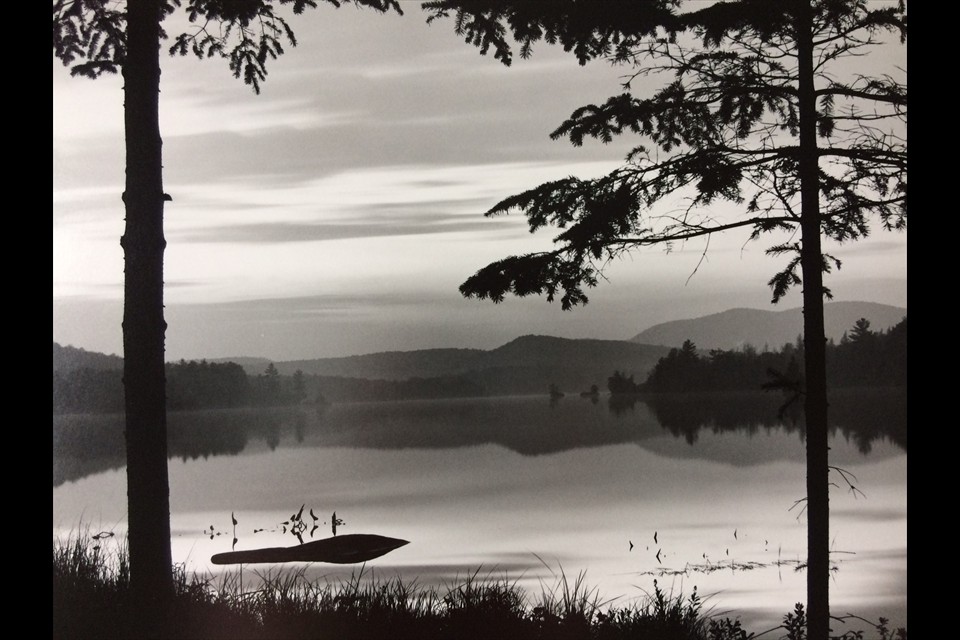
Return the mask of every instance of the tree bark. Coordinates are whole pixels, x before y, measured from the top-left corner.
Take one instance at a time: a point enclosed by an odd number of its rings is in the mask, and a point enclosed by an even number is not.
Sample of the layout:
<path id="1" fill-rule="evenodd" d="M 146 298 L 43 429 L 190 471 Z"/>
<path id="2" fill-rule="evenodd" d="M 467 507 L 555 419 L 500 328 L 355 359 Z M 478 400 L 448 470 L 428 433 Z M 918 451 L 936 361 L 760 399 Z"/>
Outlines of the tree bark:
<path id="1" fill-rule="evenodd" d="M 819 202 L 819 158 L 816 126 L 817 117 L 813 63 L 812 8 L 809 0 L 799 0 L 795 23 L 798 55 L 800 134 L 799 172 L 801 180 L 801 265 L 803 293 L 805 377 L 805 402 L 808 542 L 807 586 L 808 639 L 813 640 L 829 640 L 829 512 L 827 400 L 825 354 L 823 264 Z"/>
<path id="2" fill-rule="evenodd" d="M 162 165 L 158 113 L 159 91 L 159 33 L 161 13 L 158 0 L 130 0 L 127 5 L 127 54 L 123 65 L 126 156 L 125 212 L 126 224 L 121 243 L 124 251 L 125 269 L 123 329 L 128 501 L 128 536 L 131 589 L 147 635 L 159 635 L 172 588 L 164 356 L 165 323 L 163 313 L 163 257 L 164 253 Z"/>

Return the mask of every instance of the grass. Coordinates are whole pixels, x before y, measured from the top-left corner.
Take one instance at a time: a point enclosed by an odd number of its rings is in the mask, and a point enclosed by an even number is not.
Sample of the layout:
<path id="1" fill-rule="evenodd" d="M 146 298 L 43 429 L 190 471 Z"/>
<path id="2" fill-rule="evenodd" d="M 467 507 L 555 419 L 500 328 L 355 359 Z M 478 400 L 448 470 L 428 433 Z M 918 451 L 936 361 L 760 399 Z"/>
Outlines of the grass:
<path id="1" fill-rule="evenodd" d="M 243 589 L 241 572 L 227 574 L 215 580 L 187 574 L 180 565 L 174 570 L 175 592 L 166 629 L 158 633 L 159 637 L 198 639 L 268 639 L 407 640 L 469 640 L 475 638 L 531 640 L 748 640 L 757 637 L 744 631 L 737 620 L 713 618 L 703 610 L 703 602 L 695 588 L 689 596 L 666 594 L 654 581 L 654 593 L 635 605 L 620 607 L 601 601 L 596 590 L 587 586 L 583 573 L 570 580 L 562 571 L 554 586 L 542 586 L 541 594 L 531 599 L 517 583 L 504 578 L 479 577 L 479 571 L 442 588 L 429 588 L 397 579 L 379 580 L 356 573 L 340 583 L 310 582 L 303 567 L 257 573 L 255 589 Z M 142 616 L 130 594 L 127 552 L 123 542 L 107 545 L 85 532 L 53 543 L 53 638 L 143 638 Z M 797 640 L 804 638 L 795 612 L 787 615 L 783 626 L 760 635 Z M 883 640 L 906 640 L 906 632 L 896 636 L 884 629 Z"/>

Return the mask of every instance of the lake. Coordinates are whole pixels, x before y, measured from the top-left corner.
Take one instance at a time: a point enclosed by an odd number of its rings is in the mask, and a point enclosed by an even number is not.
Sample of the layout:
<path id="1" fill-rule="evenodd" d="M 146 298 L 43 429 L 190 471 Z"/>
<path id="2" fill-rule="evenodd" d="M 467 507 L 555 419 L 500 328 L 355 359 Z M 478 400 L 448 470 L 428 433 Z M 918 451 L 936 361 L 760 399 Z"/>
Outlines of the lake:
<path id="1" fill-rule="evenodd" d="M 343 522 L 338 533 L 373 533 L 409 540 L 410 544 L 366 564 L 364 575 L 386 579 L 398 576 L 422 585 L 450 586 L 471 576 L 515 581 L 536 596 L 580 575 L 601 601 L 627 606 L 652 594 L 654 580 L 668 592 L 689 594 L 695 586 L 713 612 L 739 616 L 749 631 L 760 632 L 777 625 L 795 603 L 805 601 L 806 522 L 802 504 L 805 488 L 803 424 L 793 417 L 777 418 L 777 397 L 686 395 L 616 403 L 567 396 L 555 402 L 532 396 L 331 405 L 321 408 L 176 412 L 169 416 L 172 547 L 175 561 L 212 576 L 237 569 L 211 565 L 210 555 L 231 550 L 236 516 L 236 550 L 299 544 L 288 524 L 304 504 L 302 540 L 308 541 L 317 515 L 313 539 L 330 536 L 333 511 Z M 832 396 L 831 464 L 845 472 L 831 472 L 832 614 L 890 618 L 894 626 L 906 625 L 907 466 L 905 393 L 878 391 Z M 53 515 L 55 536 L 83 527 L 123 534 L 126 504 L 122 416 L 54 416 Z M 358 568 L 317 564 L 308 569 L 309 576 L 339 581 Z M 833 625 L 840 632 L 857 626 Z"/>

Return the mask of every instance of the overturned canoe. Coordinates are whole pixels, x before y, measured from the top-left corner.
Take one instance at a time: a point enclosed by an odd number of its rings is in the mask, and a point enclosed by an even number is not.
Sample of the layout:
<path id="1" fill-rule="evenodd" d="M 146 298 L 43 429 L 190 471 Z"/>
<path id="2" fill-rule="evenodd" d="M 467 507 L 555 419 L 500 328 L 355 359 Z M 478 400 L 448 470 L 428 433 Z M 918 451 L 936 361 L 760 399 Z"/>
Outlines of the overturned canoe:
<path id="1" fill-rule="evenodd" d="M 276 547 L 227 552 L 213 555 L 210 560 L 214 564 L 305 562 L 323 562 L 341 564 L 348 564 L 364 562 L 381 556 L 409 543 L 409 541 L 372 534 L 347 534 L 289 547 Z"/>

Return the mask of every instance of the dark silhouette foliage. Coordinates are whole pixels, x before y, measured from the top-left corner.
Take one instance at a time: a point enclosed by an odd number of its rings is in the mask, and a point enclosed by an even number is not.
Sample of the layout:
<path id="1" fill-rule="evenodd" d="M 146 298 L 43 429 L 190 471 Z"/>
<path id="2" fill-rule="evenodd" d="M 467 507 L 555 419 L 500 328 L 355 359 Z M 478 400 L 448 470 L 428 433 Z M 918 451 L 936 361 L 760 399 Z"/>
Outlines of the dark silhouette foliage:
<path id="1" fill-rule="evenodd" d="M 274 405 L 281 404 L 283 400 L 279 373 L 273 362 L 269 363 L 264 372 L 256 377 L 253 382 L 253 392 L 256 404 L 263 405 Z"/>
<path id="2" fill-rule="evenodd" d="M 822 299 L 831 295 L 822 278 L 841 263 L 822 249 L 822 238 L 845 242 L 866 237 L 875 223 L 885 230 L 905 229 L 907 216 L 906 85 L 888 72 L 869 76 L 858 73 L 850 64 L 887 39 L 907 39 L 906 3 L 875 5 L 863 0 L 743 0 L 709 3 L 663 0 L 644 3 L 530 3 L 495 0 L 439 0 L 423 3 L 434 18 L 452 18 L 458 35 L 507 64 L 512 61 L 511 33 L 525 58 L 536 41 L 558 43 L 583 61 L 604 56 L 634 69 L 617 96 L 578 109 L 550 135 L 580 146 L 587 137 L 606 142 L 624 134 L 641 138 L 622 166 L 601 178 L 586 180 L 573 177 L 552 181 L 503 200 L 487 212 L 488 217 L 518 210 L 526 215 L 531 232 L 550 225 L 558 229 L 553 250 L 508 257 L 482 268 L 460 286 L 462 295 L 500 302 L 508 295 L 544 295 L 549 302 L 559 297 L 563 310 L 587 302 L 586 289 L 597 285 L 606 263 L 647 245 L 665 246 L 738 228 L 749 229 L 751 239 L 774 233 L 768 254 L 785 257 L 785 265 L 768 280 L 775 303 L 792 287 L 803 284 L 805 359 L 804 407 L 807 421 L 808 629 L 811 640 L 826 640 L 829 634 L 829 501 L 826 368 Z M 735 204 L 743 214 L 735 219 L 717 219 L 715 204 L 724 201 Z M 632 81 L 644 79 L 644 95 L 633 93 Z M 687 199 L 678 211 L 673 202 Z"/>
<path id="3" fill-rule="evenodd" d="M 294 33 L 278 8 L 286 5 L 296 14 L 318 6 L 320 0 L 141 0 L 118 3 L 111 0 L 54 0 L 52 42 L 55 57 L 71 68 L 72 75 L 95 78 L 105 73 L 122 73 L 124 80 L 124 113 L 126 160 L 125 203 L 126 225 L 121 241 L 125 261 L 123 329 L 128 501 L 128 529 L 131 587 L 144 610 L 141 632 L 143 637 L 163 637 L 171 617 L 169 605 L 173 590 L 170 538 L 164 346 L 166 324 L 163 311 L 164 204 L 173 198 L 163 190 L 162 144 L 159 126 L 160 44 L 167 36 L 161 24 L 173 12 L 183 10 L 194 29 L 175 37 L 169 53 L 225 58 L 232 73 L 259 92 L 267 72 L 267 62 L 283 53 L 283 43 L 296 44 Z M 352 0 L 352 5 L 403 13 L 396 0 Z M 323 4 L 340 8 L 341 0 L 323 0 Z"/>
<path id="4" fill-rule="evenodd" d="M 78 413 L 118 413 L 124 410 L 122 371 L 117 370 L 85 368 L 53 372 L 53 414 Z"/>
<path id="5" fill-rule="evenodd" d="M 297 38 L 282 9 L 287 7 L 296 16 L 323 3 L 338 8 L 345 3 L 385 12 L 392 10 L 402 14 L 402 8 L 397 0 L 162 0 L 157 3 L 160 21 L 176 11 L 182 10 L 193 27 L 187 32 L 176 35 L 167 49 L 171 55 L 195 55 L 198 59 L 219 58 L 226 60 L 230 71 L 258 93 L 267 75 L 267 63 L 283 54 L 285 45 L 297 46 Z M 94 78 L 107 74 L 120 72 L 127 58 L 127 12 L 124 4 L 105 0 L 53 0 L 53 46 L 55 56 L 71 69 L 71 75 Z M 161 30 L 159 35 L 166 40 L 167 34 Z"/>
<path id="6" fill-rule="evenodd" d="M 182 360 L 178 363 L 167 365 L 166 369 L 168 396 L 168 409 L 224 408 L 239 407 L 247 403 L 250 392 L 248 378 L 242 367 L 235 363 L 210 363 L 204 360 L 199 362 Z"/>
<path id="7" fill-rule="evenodd" d="M 608 378 L 608 390 L 612 396 L 638 393 L 640 390 L 640 385 L 635 382 L 632 373 L 629 377 L 619 371 L 614 371 L 613 375 Z"/>
<path id="8" fill-rule="evenodd" d="M 751 228 L 753 236 L 799 228 L 799 137 L 798 69 L 785 59 L 797 56 L 791 4 L 748 0 L 723 2 L 681 13 L 685 3 L 675 0 L 626 5 L 616 3 L 453 1 L 424 2 L 433 19 L 452 16 L 459 35 L 507 64 L 512 63 L 511 32 L 525 58 L 536 41 L 557 42 L 584 62 L 602 56 L 635 67 L 622 92 L 600 105 L 581 106 L 550 135 L 580 145 L 590 137 L 609 143 L 615 136 L 635 134 L 651 142 L 633 148 L 624 166 L 595 181 L 566 177 L 505 199 L 486 212 L 490 216 L 523 210 L 533 231 L 552 224 L 560 229 L 554 251 L 508 257 L 480 270 L 460 288 L 465 295 L 502 301 L 506 294 L 559 296 L 564 309 L 586 302 L 585 288 L 595 286 L 605 261 L 642 246 L 673 243 L 739 227 Z M 906 15 L 904 7 L 872 8 L 860 0 L 813 3 L 813 30 L 823 57 L 813 71 L 825 86 L 816 90 L 818 154 L 832 166 L 818 172 L 824 199 L 819 231 L 826 237 L 845 242 L 867 236 L 872 215 L 887 229 L 906 228 L 906 148 L 902 130 L 891 135 L 885 127 L 906 121 L 906 88 L 889 77 L 857 77 L 845 83 L 832 76 L 833 65 L 876 45 L 878 33 L 891 31 L 905 39 Z M 775 302 L 800 281 L 799 242 L 773 245 L 768 252 L 789 257 L 786 267 L 769 280 Z M 654 215 L 650 207 L 667 197 L 692 190 L 694 194 L 682 215 Z M 650 97 L 638 98 L 630 91 L 633 79 L 663 74 L 673 78 Z M 715 219 L 708 208 L 721 199 L 741 205 L 746 217 L 729 223 Z M 840 264 L 826 255 L 821 266 L 826 273 Z"/>
<path id="9" fill-rule="evenodd" d="M 768 388 L 803 388 L 803 348 L 789 343 L 779 350 L 759 352 L 749 345 L 737 350 L 711 350 L 707 356 L 702 357 L 685 349 L 672 349 L 669 354 L 660 360 L 648 376 L 643 386 L 644 391 L 690 393 L 706 391 L 757 390 L 764 386 Z M 869 332 L 869 323 L 861 319 L 850 333 L 857 331 L 857 339 L 849 339 L 836 345 L 828 343 L 826 348 L 827 368 L 827 381 L 831 388 L 889 386 L 906 386 L 906 317 L 901 322 L 884 332 Z M 771 378 L 781 383 L 770 386 Z"/>
<path id="10" fill-rule="evenodd" d="M 167 395 L 167 408 L 174 410 L 187 410 L 213 408 L 231 408 L 255 404 L 248 377 L 241 366 L 234 363 L 212 363 L 205 361 L 181 361 L 177 363 L 168 363 L 165 368 Z M 53 414 L 80 413 L 118 413 L 124 410 L 122 371 L 117 369 L 103 370 L 83 368 L 55 371 L 53 375 Z"/>
<path id="11" fill-rule="evenodd" d="M 342 402 L 395 401 L 419 399 L 460 398 L 491 395 L 481 380 L 465 375 L 433 377 L 414 377 L 403 380 L 378 380 L 325 376 L 308 376 L 299 371 L 290 376 L 264 373 L 249 377 L 237 363 L 216 363 L 182 360 L 166 366 L 167 408 L 173 411 L 251 407 L 287 406 L 304 403 L 322 405 L 331 401 Z M 53 414 L 101 413 L 121 413 L 124 409 L 122 370 L 83 368 L 53 371 Z M 496 391 L 507 393 L 513 391 L 509 386 Z"/>
<path id="12" fill-rule="evenodd" d="M 838 386 L 869 385 L 886 385 L 907 386 L 907 321 L 905 317 L 901 322 L 885 331 L 877 332 L 870 330 L 868 321 L 861 318 L 849 333 L 849 339 L 827 347 L 827 373 L 829 382 Z"/>

